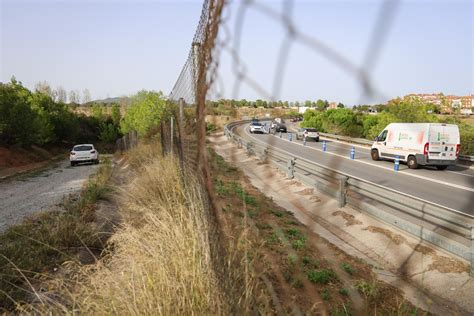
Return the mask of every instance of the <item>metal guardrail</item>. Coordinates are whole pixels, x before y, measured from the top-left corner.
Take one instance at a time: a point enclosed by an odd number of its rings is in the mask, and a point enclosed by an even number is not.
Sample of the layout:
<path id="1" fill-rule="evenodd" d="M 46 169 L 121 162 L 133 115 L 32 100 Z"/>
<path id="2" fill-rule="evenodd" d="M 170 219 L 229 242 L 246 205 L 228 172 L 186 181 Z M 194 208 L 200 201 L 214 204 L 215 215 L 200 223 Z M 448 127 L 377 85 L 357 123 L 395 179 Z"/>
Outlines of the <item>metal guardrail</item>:
<path id="1" fill-rule="evenodd" d="M 273 164 L 285 172 L 289 178 L 295 178 L 312 187 L 337 199 L 338 199 L 340 208 L 347 204 L 361 211 L 381 220 L 467 260 L 471 263 L 471 274 L 474 274 L 474 216 L 467 214 L 421 199 L 324 166 L 318 163 L 295 156 L 288 152 L 265 143 L 258 141 L 247 141 L 233 132 L 234 127 L 251 121 L 238 121 L 228 124 L 224 128 L 224 132 L 228 139 L 234 142 L 241 148 L 246 148 L 247 154 L 257 156 L 262 160 Z"/>

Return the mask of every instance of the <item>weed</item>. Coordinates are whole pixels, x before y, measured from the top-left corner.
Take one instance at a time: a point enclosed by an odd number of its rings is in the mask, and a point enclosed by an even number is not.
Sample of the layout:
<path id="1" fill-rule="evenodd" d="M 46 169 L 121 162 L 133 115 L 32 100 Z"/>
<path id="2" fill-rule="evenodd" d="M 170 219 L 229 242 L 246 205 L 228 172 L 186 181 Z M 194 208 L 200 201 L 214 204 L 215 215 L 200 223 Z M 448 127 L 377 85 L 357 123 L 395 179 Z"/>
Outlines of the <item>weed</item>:
<path id="1" fill-rule="evenodd" d="M 329 283 L 337 280 L 337 276 L 333 270 L 329 269 L 322 269 L 320 270 L 312 270 L 307 273 L 307 276 L 310 281 L 314 283 L 323 284 L 327 284 Z"/>
<path id="2" fill-rule="evenodd" d="M 279 218 L 283 217 L 284 213 L 280 211 L 274 210 L 270 210 L 270 214 L 271 213 L 277 217 L 281 217 Z"/>
<path id="3" fill-rule="evenodd" d="M 326 301 L 330 299 L 331 297 L 330 293 L 328 289 L 324 289 L 321 293 L 321 298 Z"/>
<path id="4" fill-rule="evenodd" d="M 291 243 L 292 247 L 296 250 L 299 250 L 304 248 L 306 243 L 306 237 L 296 228 L 291 228 L 286 230 L 286 234 L 292 242 Z"/>
<path id="5" fill-rule="evenodd" d="M 332 309 L 330 314 L 333 316 L 351 316 L 352 314 L 350 308 L 344 303 L 343 302 L 342 307 L 337 306 L 333 309 Z"/>
<path id="6" fill-rule="evenodd" d="M 258 222 L 257 224 L 256 222 L 256 227 L 261 230 L 267 230 L 272 228 L 269 224 L 265 223 L 262 223 Z"/>
<path id="7" fill-rule="evenodd" d="M 296 279 L 292 284 L 292 286 L 297 289 L 298 289 L 303 287 L 303 283 L 300 279 Z"/>
<path id="8" fill-rule="evenodd" d="M 250 209 L 247 211 L 249 217 L 251 218 L 255 218 L 258 214 L 258 212 L 254 210 Z"/>
<path id="9" fill-rule="evenodd" d="M 287 259 L 287 260 L 289 264 L 289 265 L 293 266 L 295 265 L 297 260 L 297 256 L 293 254 L 288 254 Z"/>
<path id="10" fill-rule="evenodd" d="M 348 290 L 346 288 L 342 288 L 339 290 L 339 294 L 341 294 L 343 296 L 348 296 L 349 294 Z"/>
<path id="11" fill-rule="evenodd" d="M 291 246 L 292 244 L 293 249 L 298 250 L 300 250 L 304 248 L 305 246 L 305 239 L 299 239 L 292 241 Z"/>
<path id="12" fill-rule="evenodd" d="M 274 231 L 273 233 L 271 233 L 269 237 L 267 239 L 268 244 L 275 244 L 280 243 L 280 240 L 278 236 Z"/>
<path id="13" fill-rule="evenodd" d="M 302 259 L 303 266 L 306 267 L 314 268 L 318 268 L 320 264 L 318 260 L 315 260 L 308 256 L 304 256 Z"/>
<path id="14" fill-rule="evenodd" d="M 255 198 L 247 193 L 242 187 L 242 186 L 234 181 L 232 181 L 228 184 L 230 184 L 230 188 L 238 197 L 243 199 L 245 203 L 246 204 L 252 206 L 257 206 L 258 204 Z"/>
<path id="15" fill-rule="evenodd" d="M 301 235 L 300 231 L 296 228 L 290 228 L 289 230 L 288 228 L 286 232 L 287 234 L 290 238 L 294 237 L 292 238 L 299 238 Z"/>
<path id="16" fill-rule="evenodd" d="M 109 190 L 106 184 L 110 176 L 110 164 L 105 163 L 90 180 L 79 196 L 71 195 L 61 203 L 65 211 L 42 212 L 24 220 L 21 224 L 10 227 L 0 235 L 0 285 L 0 309 L 13 307 L 13 301 L 23 301 L 33 289 L 23 289 L 23 285 L 26 279 L 41 278 L 43 274 L 67 260 L 74 261 L 77 249 L 86 247 L 90 249 L 102 249 L 104 241 L 99 232 L 99 227 L 94 223 L 95 215 L 94 203 L 105 195 Z"/>
<path id="17" fill-rule="evenodd" d="M 229 189 L 227 188 L 222 180 L 216 180 L 215 185 L 215 189 L 217 194 L 222 197 L 228 195 L 229 191 Z"/>
<path id="18" fill-rule="evenodd" d="M 355 269 L 349 264 L 345 262 L 342 262 L 340 266 L 341 268 L 342 269 L 347 273 L 351 275 L 353 275 L 355 273 Z"/>
<path id="19" fill-rule="evenodd" d="M 375 299 L 378 293 L 378 288 L 377 288 L 375 283 L 369 283 L 364 280 L 359 280 L 361 281 L 356 282 L 355 287 L 368 299 Z"/>

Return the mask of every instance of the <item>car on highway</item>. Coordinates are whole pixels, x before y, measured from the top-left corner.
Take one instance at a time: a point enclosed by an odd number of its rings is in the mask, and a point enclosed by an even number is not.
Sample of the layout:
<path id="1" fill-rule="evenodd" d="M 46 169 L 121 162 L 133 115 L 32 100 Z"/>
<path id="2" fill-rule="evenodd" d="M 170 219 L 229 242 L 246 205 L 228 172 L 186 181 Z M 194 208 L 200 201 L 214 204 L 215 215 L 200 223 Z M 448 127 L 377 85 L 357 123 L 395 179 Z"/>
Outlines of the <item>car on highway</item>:
<path id="1" fill-rule="evenodd" d="M 250 133 L 265 133 L 265 129 L 263 124 L 259 122 L 251 122 L 249 128 Z"/>
<path id="2" fill-rule="evenodd" d="M 420 165 L 427 166 L 434 166 L 441 171 L 451 165 L 455 165 L 460 152 L 460 136 L 458 126 L 454 124 L 432 123 L 391 123 L 376 137 L 371 149 L 371 156 L 373 160 L 387 159 L 394 160 L 398 157 L 399 161 L 406 162 L 407 166 L 412 169 L 417 169 Z"/>
<path id="3" fill-rule="evenodd" d="M 279 118 L 275 118 L 271 123 L 270 128 L 276 132 L 287 132 L 287 128 L 283 119 Z"/>
<path id="4" fill-rule="evenodd" d="M 320 142 L 319 141 L 320 136 L 316 128 L 299 128 L 296 134 L 296 138 L 299 140 L 303 140 L 305 137 L 306 135 L 306 140 L 315 140 L 316 142 Z"/>
<path id="5" fill-rule="evenodd" d="M 76 164 L 83 163 L 89 163 L 98 164 L 99 162 L 99 153 L 95 148 L 93 144 L 79 144 L 74 146 L 70 153 L 70 158 L 69 158 L 71 166 L 75 166 Z"/>

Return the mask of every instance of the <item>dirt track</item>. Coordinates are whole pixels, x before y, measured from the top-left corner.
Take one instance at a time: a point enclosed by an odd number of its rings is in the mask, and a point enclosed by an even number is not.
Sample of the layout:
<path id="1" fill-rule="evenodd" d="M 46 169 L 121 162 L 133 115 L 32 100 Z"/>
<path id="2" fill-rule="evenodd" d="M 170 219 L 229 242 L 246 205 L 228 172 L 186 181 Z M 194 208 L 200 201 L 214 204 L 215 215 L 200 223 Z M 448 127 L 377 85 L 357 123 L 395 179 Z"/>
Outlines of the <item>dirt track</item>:
<path id="1" fill-rule="evenodd" d="M 98 165 L 81 165 L 73 168 L 69 166 L 69 161 L 65 160 L 57 163 L 54 167 L 34 175 L 26 176 L 22 176 L 16 179 L 8 180 L 0 183 L 0 232 L 5 230 L 9 226 L 19 222 L 27 216 L 36 212 L 53 208 L 62 201 L 64 197 L 71 193 L 78 192 L 89 176 L 97 170 Z"/>

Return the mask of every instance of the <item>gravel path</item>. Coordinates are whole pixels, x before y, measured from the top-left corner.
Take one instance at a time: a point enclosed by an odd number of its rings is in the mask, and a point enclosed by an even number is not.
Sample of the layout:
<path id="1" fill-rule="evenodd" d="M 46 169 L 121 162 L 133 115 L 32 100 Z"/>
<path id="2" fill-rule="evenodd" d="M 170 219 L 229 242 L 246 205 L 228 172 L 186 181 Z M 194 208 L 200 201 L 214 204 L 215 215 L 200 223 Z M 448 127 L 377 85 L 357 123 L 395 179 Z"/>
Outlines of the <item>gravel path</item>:
<path id="1" fill-rule="evenodd" d="M 66 195 L 80 191 L 84 183 L 97 169 L 99 165 L 80 165 L 73 168 L 69 166 L 69 161 L 65 160 L 60 162 L 54 167 L 33 176 L 0 182 L 0 232 L 4 231 L 8 226 L 18 223 L 25 217 L 36 212 L 49 209 L 61 202 Z"/>

